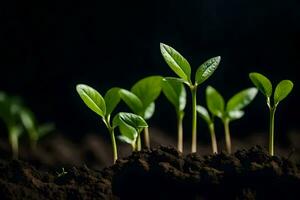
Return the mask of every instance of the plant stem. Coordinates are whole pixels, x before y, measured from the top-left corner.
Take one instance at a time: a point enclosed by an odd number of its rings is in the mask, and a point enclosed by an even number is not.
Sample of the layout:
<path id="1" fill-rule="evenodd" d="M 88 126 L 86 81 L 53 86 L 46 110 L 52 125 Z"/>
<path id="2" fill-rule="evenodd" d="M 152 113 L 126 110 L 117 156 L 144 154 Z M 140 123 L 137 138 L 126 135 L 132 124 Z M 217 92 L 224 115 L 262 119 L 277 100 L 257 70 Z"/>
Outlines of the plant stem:
<path id="1" fill-rule="evenodd" d="M 137 151 L 141 151 L 141 137 L 139 132 L 138 137 L 136 143 L 137 143 L 136 146 Z"/>
<path id="2" fill-rule="evenodd" d="M 215 137 L 214 123 L 210 123 L 209 125 L 210 135 L 211 135 L 212 149 L 213 153 L 218 153 L 217 147 L 216 136 Z"/>
<path id="3" fill-rule="evenodd" d="M 225 135 L 226 148 L 228 153 L 231 154 L 231 141 L 230 134 L 229 123 L 229 119 L 226 119 L 222 122 L 224 123 Z"/>
<path id="4" fill-rule="evenodd" d="M 146 148 L 148 148 L 149 150 L 150 146 L 150 142 L 149 129 L 150 128 L 146 127 L 144 129 L 144 140 Z"/>
<path id="5" fill-rule="evenodd" d="M 183 114 L 178 114 L 178 143 L 177 145 L 178 151 L 183 152 L 183 128 L 182 124 L 183 118 Z"/>
<path id="6" fill-rule="evenodd" d="M 113 149 L 113 160 L 115 164 L 117 159 L 118 159 L 118 155 L 116 142 L 114 133 L 114 129 L 111 127 L 109 128 L 110 132 L 111 138 Z"/>
<path id="7" fill-rule="evenodd" d="M 18 132 L 19 130 L 18 129 L 13 127 L 13 128 L 10 129 L 10 132 L 9 139 L 12 149 L 12 155 L 13 159 L 18 159 L 19 145 L 18 140 L 19 132 Z"/>
<path id="8" fill-rule="evenodd" d="M 269 152 L 271 156 L 274 156 L 274 122 L 276 107 L 272 107 L 274 108 L 270 108 L 270 117 L 269 121 L 270 119 L 269 126 L 270 124 L 269 131 Z"/>
<path id="9" fill-rule="evenodd" d="M 197 106 L 196 96 L 197 86 L 191 86 L 190 89 L 191 89 L 192 99 L 192 143 L 191 152 L 194 153 L 197 151 L 197 117 L 196 104 Z"/>

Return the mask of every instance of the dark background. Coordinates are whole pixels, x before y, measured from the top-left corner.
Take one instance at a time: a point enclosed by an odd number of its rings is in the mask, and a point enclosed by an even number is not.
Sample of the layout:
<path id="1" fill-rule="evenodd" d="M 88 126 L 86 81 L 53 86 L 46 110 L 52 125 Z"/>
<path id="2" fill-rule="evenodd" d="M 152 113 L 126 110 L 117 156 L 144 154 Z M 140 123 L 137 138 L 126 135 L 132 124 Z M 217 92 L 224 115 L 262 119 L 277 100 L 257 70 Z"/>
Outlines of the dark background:
<path id="1" fill-rule="evenodd" d="M 217 88 L 227 99 L 236 92 L 252 85 L 248 78 L 248 72 L 257 71 L 266 75 L 276 84 L 283 79 L 291 79 L 295 84 L 293 93 L 280 104 L 276 118 L 277 122 L 276 127 L 282 138 L 287 131 L 299 130 L 298 118 L 299 108 L 298 104 L 299 94 L 298 78 L 300 39 L 300 1 L 296 0 L 281 1 L 277 0 L 254 1 L 228 0 L 194 0 L 184 1 L 174 0 L 162 1 L 158 0 L 146 1 L 101 1 L 48 1 L 31 2 L 25 1 L 18 3 L 11 1 L 1 3 L 0 56 L 0 89 L 10 94 L 22 96 L 27 104 L 36 114 L 41 122 L 54 121 L 58 129 L 67 135 L 80 137 L 86 132 L 105 130 L 104 126 L 97 116 L 85 107 L 75 91 L 75 84 L 86 83 L 99 90 L 102 94 L 111 87 L 118 86 L 129 88 L 139 79 L 149 75 L 173 76 L 174 74 L 168 67 L 160 54 L 159 43 L 163 42 L 175 48 L 188 59 L 194 72 L 199 65 L 207 59 L 218 55 L 222 56 L 222 61 L 216 72 L 199 90 L 199 102 L 203 104 L 205 87 L 210 84 Z M 232 124 L 233 134 L 238 137 L 257 131 L 267 131 L 268 115 L 264 99 L 260 94 L 248 108 L 246 117 Z M 158 127 L 169 133 L 175 131 L 175 115 L 172 107 L 161 97 L 157 103 L 158 111 L 150 122 L 153 126 Z M 199 130 L 205 130 L 205 124 L 199 121 Z M 188 113 L 184 126 L 190 126 Z"/>

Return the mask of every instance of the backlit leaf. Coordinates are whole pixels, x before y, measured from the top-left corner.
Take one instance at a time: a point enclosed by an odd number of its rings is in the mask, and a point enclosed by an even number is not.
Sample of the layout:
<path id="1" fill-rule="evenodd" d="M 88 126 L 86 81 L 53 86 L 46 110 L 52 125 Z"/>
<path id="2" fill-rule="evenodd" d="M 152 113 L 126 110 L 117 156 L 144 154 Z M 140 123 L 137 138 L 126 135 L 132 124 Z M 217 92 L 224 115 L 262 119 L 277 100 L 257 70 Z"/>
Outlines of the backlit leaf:
<path id="1" fill-rule="evenodd" d="M 197 69 L 196 74 L 195 81 L 196 85 L 198 85 L 202 83 L 210 77 L 214 72 L 218 66 L 220 62 L 221 58 L 220 56 L 209 59 L 205 62 Z"/>
<path id="2" fill-rule="evenodd" d="M 293 87 L 293 85 L 292 81 L 288 80 L 282 80 L 276 87 L 274 95 L 274 104 L 276 105 L 281 101 L 288 96 L 288 94 L 292 91 Z"/>

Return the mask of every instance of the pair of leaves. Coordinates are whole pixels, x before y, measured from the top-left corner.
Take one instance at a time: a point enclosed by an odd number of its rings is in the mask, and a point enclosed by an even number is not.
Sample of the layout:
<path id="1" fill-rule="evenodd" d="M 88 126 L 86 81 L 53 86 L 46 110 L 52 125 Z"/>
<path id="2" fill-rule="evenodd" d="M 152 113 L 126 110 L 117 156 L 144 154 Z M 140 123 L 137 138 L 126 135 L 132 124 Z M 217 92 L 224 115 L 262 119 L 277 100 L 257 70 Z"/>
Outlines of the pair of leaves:
<path id="1" fill-rule="evenodd" d="M 121 135 L 117 137 L 122 141 L 128 143 L 132 145 L 136 143 L 136 140 L 141 131 L 146 127 L 148 127 L 148 126 L 145 120 L 140 116 L 132 113 L 120 112 L 114 117 L 113 122 L 113 127 L 119 127 L 119 128 Z"/>
<path id="2" fill-rule="evenodd" d="M 184 111 L 186 104 L 186 91 L 184 87 L 183 83 L 177 81 L 173 79 L 165 78 L 162 82 L 162 90 L 167 99 L 172 103 L 175 108 L 178 115 Z"/>
<path id="3" fill-rule="evenodd" d="M 83 84 L 77 84 L 76 89 L 81 98 L 88 107 L 93 111 L 103 118 L 104 118 L 111 114 L 119 102 L 120 101 L 120 97 L 119 93 L 120 89 L 115 87 L 107 91 L 104 98 L 103 98 L 101 94 L 93 88 L 87 85 Z"/>
<path id="4" fill-rule="evenodd" d="M 270 80 L 266 77 L 263 75 L 259 73 L 254 72 L 249 74 L 249 77 L 254 85 L 259 89 L 259 91 L 269 99 L 271 98 L 273 92 L 272 88 L 272 84 Z M 293 88 L 293 82 L 289 80 L 283 80 L 279 82 L 275 89 L 273 100 L 275 107 L 277 106 L 279 102 L 286 98 Z"/>
<path id="5" fill-rule="evenodd" d="M 164 59 L 169 66 L 182 80 L 182 81 L 190 86 L 192 85 L 191 76 L 191 68 L 189 63 L 188 62 L 181 54 L 171 47 L 165 44 L 161 43 L 160 46 L 161 53 L 164 58 Z M 218 66 L 220 62 L 221 58 L 220 56 L 209 59 L 205 62 L 197 69 L 195 77 L 195 85 L 198 85 L 202 83 L 210 77 L 214 72 Z"/>
<path id="6" fill-rule="evenodd" d="M 219 92 L 217 90 L 210 86 L 209 85 L 206 89 L 206 98 L 207 106 L 209 110 L 213 115 L 218 117 L 224 120 L 226 117 L 230 120 L 238 119 L 242 117 L 245 113 L 241 110 L 245 107 L 250 104 L 250 103 L 255 97 L 257 93 L 257 89 L 255 88 L 250 88 L 243 90 L 239 92 L 229 99 L 225 107 L 225 102 L 223 98 Z M 201 112 L 204 113 L 204 111 Z"/>
<path id="7" fill-rule="evenodd" d="M 135 84 L 132 86 L 131 91 L 123 89 L 120 90 L 120 96 L 121 98 L 135 114 L 141 115 L 144 119 L 148 119 L 152 117 L 154 113 L 155 109 L 155 105 L 154 101 L 157 99 L 160 94 L 161 90 L 161 85 L 162 77 L 160 76 L 150 76 L 140 80 Z"/>

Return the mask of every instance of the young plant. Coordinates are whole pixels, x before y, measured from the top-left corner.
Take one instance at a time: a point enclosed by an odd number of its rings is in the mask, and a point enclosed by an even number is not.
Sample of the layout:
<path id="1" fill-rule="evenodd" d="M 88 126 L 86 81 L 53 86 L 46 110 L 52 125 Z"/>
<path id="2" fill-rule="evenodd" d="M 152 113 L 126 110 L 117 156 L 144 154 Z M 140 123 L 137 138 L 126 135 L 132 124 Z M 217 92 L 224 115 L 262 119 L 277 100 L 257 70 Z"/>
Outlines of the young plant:
<path id="1" fill-rule="evenodd" d="M 115 127 L 119 127 L 119 129 L 121 134 L 117 137 L 122 141 L 131 145 L 134 152 L 135 151 L 140 151 L 141 149 L 141 144 L 139 139 L 137 138 L 140 138 L 140 133 L 141 133 L 143 129 L 147 128 L 148 126 L 145 120 L 140 116 L 130 113 L 120 112 L 114 117 L 113 122 L 113 126 Z"/>
<path id="2" fill-rule="evenodd" d="M 186 104 L 186 91 L 184 87 L 183 83 L 177 81 L 172 79 L 163 79 L 162 84 L 162 90 L 167 99 L 172 103 L 175 108 L 177 117 L 178 140 L 177 147 L 180 152 L 183 152 L 183 128 L 182 123 L 184 116 L 184 111 Z"/>
<path id="3" fill-rule="evenodd" d="M 239 92 L 229 99 L 225 108 L 225 102 L 223 98 L 217 90 L 210 86 L 209 85 L 206 89 L 206 100 L 208 109 L 212 114 L 214 116 L 219 117 L 222 121 L 224 125 L 225 135 L 226 148 L 228 153 L 231 153 L 231 142 L 229 124 L 232 121 L 240 118 L 244 115 L 244 111 L 241 110 L 252 102 L 251 101 L 255 98 L 255 97 L 257 93 L 257 89 L 253 87 L 254 88 L 249 88 L 241 91 Z"/>
<path id="4" fill-rule="evenodd" d="M 197 111 L 201 118 L 205 120 L 208 125 L 209 130 L 210 132 L 212 148 L 212 152 L 214 153 L 218 153 L 217 143 L 215 133 L 214 121 L 214 117 L 213 116 L 211 117 L 206 108 L 202 106 L 198 105 L 197 106 Z"/>
<path id="5" fill-rule="evenodd" d="M 113 156 L 114 164 L 118 158 L 117 147 L 115 138 L 114 129 L 115 128 L 111 123 L 111 114 L 119 102 L 120 100 L 119 91 L 121 90 L 118 88 L 112 88 L 108 90 L 104 97 L 104 99 L 96 90 L 89 86 L 84 84 L 79 84 L 75 87 L 79 95 L 86 105 L 93 111 L 101 117 L 109 132 L 111 139 L 113 150 Z"/>
<path id="6" fill-rule="evenodd" d="M 34 151 L 36 150 L 37 142 L 43 137 L 49 133 L 54 130 L 55 127 L 54 124 L 50 123 L 48 123 L 40 125 L 38 124 L 36 119 L 33 113 L 30 109 L 23 107 L 20 112 L 20 118 L 23 125 L 29 135 L 30 145 L 32 150 Z"/>
<path id="7" fill-rule="evenodd" d="M 22 135 L 23 131 L 23 127 L 21 123 L 20 122 L 20 118 L 21 104 L 20 99 L 13 97 L 8 96 L 4 93 L 0 91 L 0 117 L 4 122 L 8 130 L 9 136 L 9 140 L 12 150 L 13 158 L 16 159 L 18 158 L 19 150 L 19 137 Z"/>
<path id="8" fill-rule="evenodd" d="M 293 88 L 293 82 L 289 80 L 284 80 L 280 81 L 278 85 L 276 86 L 272 102 L 271 99 L 273 93 L 271 81 L 266 77 L 263 75 L 259 73 L 254 72 L 249 74 L 249 78 L 250 78 L 252 82 L 258 89 L 266 98 L 267 104 L 268 107 L 270 112 L 269 123 L 269 151 L 270 155 L 274 156 L 274 126 L 275 112 L 280 101 L 281 101 L 286 98 Z"/>
<path id="9" fill-rule="evenodd" d="M 186 84 L 190 88 L 192 99 L 192 141 L 191 152 L 196 152 L 197 148 L 197 113 L 196 109 L 197 99 L 197 94 L 196 96 L 198 86 L 201 84 L 211 76 L 218 66 L 220 62 L 221 57 L 220 56 L 212 58 L 203 63 L 197 70 L 195 76 L 193 83 L 191 77 L 191 68 L 189 63 L 181 54 L 171 47 L 165 44 L 161 43 L 160 48 L 162 55 L 164 59 L 169 66 L 180 78 L 167 78 L 169 79 L 173 79 Z"/>
<path id="10" fill-rule="evenodd" d="M 133 86 L 130 91 L 123 89 L 120 90 L 120 96 L 121 98 L 135 114 L 141 116 L 146 120 L 150 119 L 153 115 L 155 110 L 155 105 L 154 101 L 157 99 L 160 94 L 161 90 L 161 85 L 162 77 L 160 76 L 150 76 L 140 80 L 136 83 Z M 146 147 L 150 149 L 150 139 L 148 127 L 145 127 L 144 132 L 144 142 Z M 137 139 L 140 140 L 140 138 Z"/>

